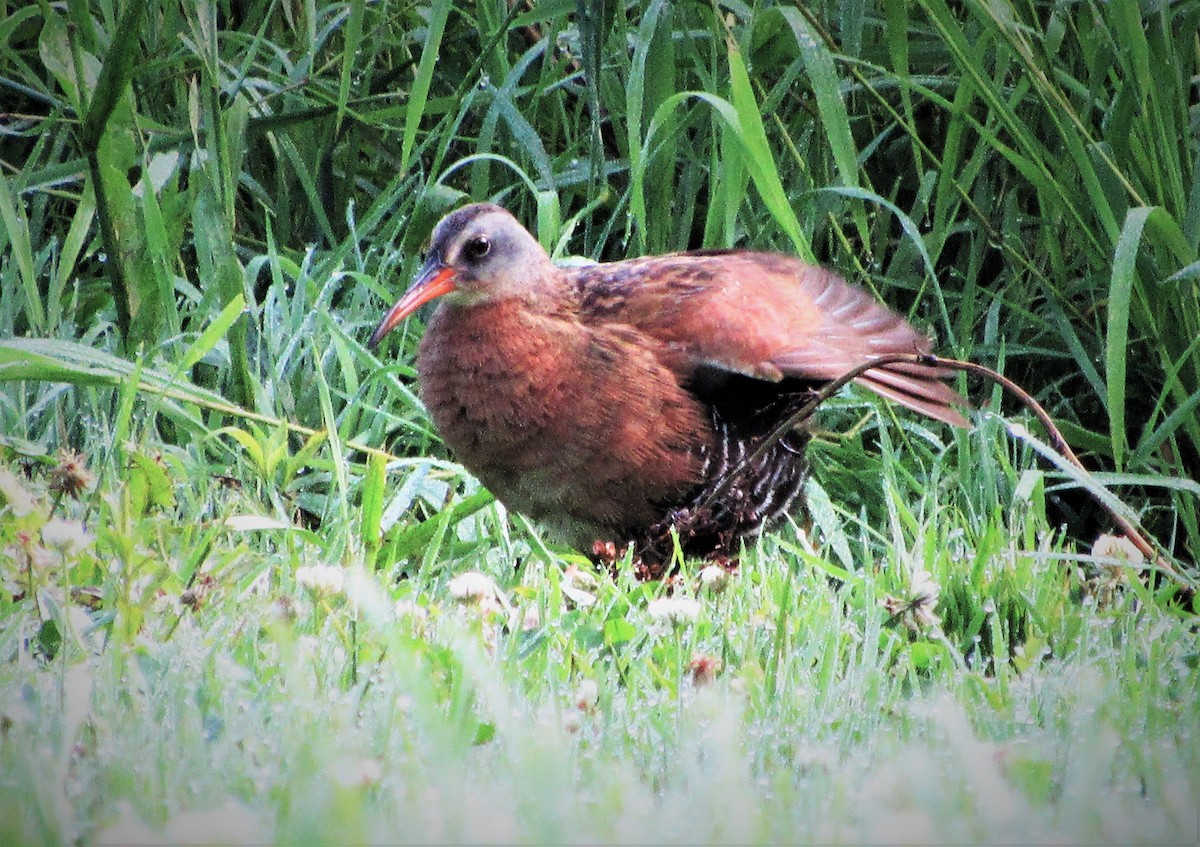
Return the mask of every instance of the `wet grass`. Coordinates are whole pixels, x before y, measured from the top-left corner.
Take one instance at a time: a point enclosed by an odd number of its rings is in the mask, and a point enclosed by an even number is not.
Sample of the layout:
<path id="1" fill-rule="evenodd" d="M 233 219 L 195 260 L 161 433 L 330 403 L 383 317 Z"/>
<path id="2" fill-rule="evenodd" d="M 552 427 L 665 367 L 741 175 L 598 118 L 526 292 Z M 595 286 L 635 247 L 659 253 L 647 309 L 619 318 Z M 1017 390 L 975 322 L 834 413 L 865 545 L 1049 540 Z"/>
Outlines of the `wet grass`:
<path id="1" fill-rule="evenodd" d="M 464 198 L 503 201 L 557 254 L 607 258 L 700 246 L 756 246 L 816 257 L 869 286 L 938 337 L 938 350 L 998 367 L 1039 395 L 1102 481 L 1186 570 L 1197 557 L 1200 179 L 1197 169 L 1197 11 L 1185 3 L 1165 8 L 843 3 L 796 9 L 659 3 L 604 6 L 581 19 L 574 4 L 246 4 L 93 3 L 18 8 L 0 28 L 6 122 L 0 200 L 0 840 L 5 843 L 724 842 L 1196 842 L 1200 765 L 1196 618 L 1118 549 L 1092 547 L 1106 520 L 1070 477 L 1043 463 L 1021 412 L 972 382 L 973 429 L 951 433 L 849 392 L 829 403 L 811 451 L 810 514 L 759 539 L 726 581 L 688 561 L 672 587 L 605 575 L 496 503 L 444 452 L 413 392 L 414 319 L 377 359 L 362 341 L 412 272 L 433 221 Z"/>

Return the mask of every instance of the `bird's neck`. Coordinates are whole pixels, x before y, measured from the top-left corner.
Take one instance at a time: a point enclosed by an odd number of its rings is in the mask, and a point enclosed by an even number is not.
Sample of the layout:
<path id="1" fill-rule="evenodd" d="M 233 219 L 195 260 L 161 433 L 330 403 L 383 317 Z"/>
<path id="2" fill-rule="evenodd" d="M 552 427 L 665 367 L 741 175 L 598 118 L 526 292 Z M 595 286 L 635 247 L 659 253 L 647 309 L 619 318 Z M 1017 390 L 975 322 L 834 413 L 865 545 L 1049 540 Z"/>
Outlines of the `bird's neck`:
<path id="1" fill-rule="evenodd" d="M 579 298 L 574 288 L 555 279 L 547 282 L 536 281 L 526 286 L 518 293 L 455 292 L 442 299 L 435 314 L 445 316 L 438 319 L 453 323 L 470 323 L 496 321 L 502 324 L 514 324 L 547 318 L 569 320 L 579 312 Z"/>

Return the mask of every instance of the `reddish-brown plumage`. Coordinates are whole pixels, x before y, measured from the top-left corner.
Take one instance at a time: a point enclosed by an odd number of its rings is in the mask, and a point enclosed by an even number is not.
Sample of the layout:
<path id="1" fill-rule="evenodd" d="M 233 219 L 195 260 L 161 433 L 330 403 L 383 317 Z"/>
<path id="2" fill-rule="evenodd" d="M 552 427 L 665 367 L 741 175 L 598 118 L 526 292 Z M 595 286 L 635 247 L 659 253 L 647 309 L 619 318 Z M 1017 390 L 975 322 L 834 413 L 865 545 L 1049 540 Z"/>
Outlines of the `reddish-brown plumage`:
<path id="1" fill-rule="evenodd" d="M 632 542 L 643 557 L 660 560 L 670 548 L 668 529 L 675 525 L 685 549 L 700 554 L 731 553 L 738 539 L 788 508 L 802 484 L 804 435 L 794 431 L 749 463 L 742 462 L 797 405 L 810 385 L 837 378 L 872 357 L 899 352 L 929 352 L 929 341 L 866 293 L 826 271 L 777 254 L 719 251 L 652 257 L 564 270 L 554 266 L 538 244 L 505 209 L 477 203 L 449 215 L 435 229 L 427 263 L 413 286 L 386 316 L 372 338 L 373 345 L 422 303 L 441 296 L 417 356 L 421 397 L 441 435 L 456 457 L 507 505 L 549 525 L 571 544 L 589 551 L 595 541 Z M 960 400 L 933 366 L 903 364 L 870 370 L 857 382 L 918 411 L 957 426 L 965 421 L 951 406 Z"/>
<path id="2" fill-rule="evenodd" d="M 510 507 L 550 524 L 579 547 L 611 536 L 617 527 L 648 526 L 660 516 L 655 504 L 682 500 L 694 486 L 700 470 L 700 453 L 712 440 L 703 406 L 678 388 L 674 377 L 651 352 L 617 332 L 582 333 L 570 322 L 529 311 L 513 299 L 461 309 L 441 308 L 432 316 L 419 354 L 420 394 L 445 442 L 461 462 Z M 638 389 L 614 392 L 614 383 Z"/>

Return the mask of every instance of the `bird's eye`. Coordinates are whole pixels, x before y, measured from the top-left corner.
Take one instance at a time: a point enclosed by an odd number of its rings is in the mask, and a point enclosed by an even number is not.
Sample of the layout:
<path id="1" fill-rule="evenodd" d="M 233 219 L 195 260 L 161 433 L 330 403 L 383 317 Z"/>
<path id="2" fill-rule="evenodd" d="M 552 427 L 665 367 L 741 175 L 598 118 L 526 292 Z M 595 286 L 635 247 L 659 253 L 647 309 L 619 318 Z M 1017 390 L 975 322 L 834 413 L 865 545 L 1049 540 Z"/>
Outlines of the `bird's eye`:
<path id="1" fill-rule="evenodd" d="M 485 257 L 490 251 L 491 245 L 489 239 L 484 236 L 476 236 L 467 241 L 463 249 L 465 257 L 470 261 L 477 261 Z"/>

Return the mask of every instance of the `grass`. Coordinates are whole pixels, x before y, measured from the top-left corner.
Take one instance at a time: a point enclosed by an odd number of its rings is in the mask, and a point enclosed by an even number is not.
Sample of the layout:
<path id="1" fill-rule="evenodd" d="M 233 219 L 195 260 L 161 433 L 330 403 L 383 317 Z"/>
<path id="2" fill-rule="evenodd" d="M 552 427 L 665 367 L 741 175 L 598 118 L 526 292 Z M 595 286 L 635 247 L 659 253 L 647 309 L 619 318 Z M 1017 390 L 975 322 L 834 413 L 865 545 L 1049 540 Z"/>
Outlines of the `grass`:
<path id="1" fill-rule="evenodd" d="M 1002 527 L 1003 545 L 982 564 L 946 554 L 945 515 L 921 517 L 912 550 L 833 583 L 834 564 L 789 530 L 763 539 L 723 591 L 702 590 L 697 573 L 686 570 L 680 593 L 700 600 L 697 619 L 673 623 L 650 615 L 662 586 L 584 577 L 540 557 L 527 539 L 473 541 L 500 518 L 491 507 L 456 529 L 454 543 L 476 550 L 394 580 L 394 574 L 334 565 L 343 587 L 323 589 L 304 567 L 321 566 L 321 535 L 238 523 L 258 499 L 214 481 L 186 487 L 174 480 L 175 509 L 211 518 L 191 525 L 129 493 L 109 496 L 81 550 L 43 524 L 31 569 L 10 568 L 5 620 L 4 833 L 9 843 L 119 842 L 143 832 L 150 841 L 310 842 L 481 841 L 975 841 L 1186 842 L 1195 832 L 1197 649 L 1193 621 L 1142 590 L 1117 566 L 1108 586 L 1081 582 L 1048 535 L 1026 547 Z M 944 628 L 888 623 L 886 595 L 912 599 L 912 568 L 927 567 L 941 584 Z M 49 492 L 25 482 L 34 509 L 5 528 L 10 552 L 24 549 L 17 533 L 44 520 Z M 466 566 L 491 574 L 499 593 L 464 602 L 454 574 Z M 1044 527 L 1044 516 L 1031 507 L 1018 528 Z M 848 545 L 879 546 L 862 526 Z M 151 465 L 172 470 L 188 460 L 173 455 Z M 60 514 L 80 514 L 86 505 L 64 499 Z"/>
<path id="2" fill-rule="evenodd" d="M 754 542 L 728 584 L 707 588 L 701 563 L 683 563 L 673 594 L 699 602 L 667 615 L 668 586 L 606 576 L 495 502 L 443 450 L 413 392 L 414 319 L 378 359 L 362 347 L 367 332 L 413 271 L 432 223 L 461 200 L 493 198 L 511 207 L 557 255 L 608 258 L 689 247 L 743 245 L 815 256 L 876 291 L 938 337 L 940 351 L 994 365 L 1039 395 L 1102 481 L 1187 571 L 1200 549 L 1200 351 L 1199 9 L 1190 4 L 827 3 L 802 10 L 738 4 L 602 4 L 581 17 L 575 4 L 173 4 L 166 0 L 95 1 L 17 7 L 0 22 L 0 79 L 7 109 L 0 189 L 0 835 L 2 843 L 709 842 L 1196 843 L 1200 760 L 1196 621 L 1167 584 L 1151 588 L 1140 565 L 1091 545 L 1105 522 L 1073 479 L 1046 465 L 1010 408 L 971 382 L 975 428 L 951 433 L 847 392 L 829 403 L 812 449 L 808 515 Z"/>

